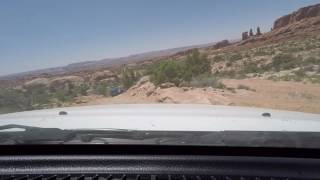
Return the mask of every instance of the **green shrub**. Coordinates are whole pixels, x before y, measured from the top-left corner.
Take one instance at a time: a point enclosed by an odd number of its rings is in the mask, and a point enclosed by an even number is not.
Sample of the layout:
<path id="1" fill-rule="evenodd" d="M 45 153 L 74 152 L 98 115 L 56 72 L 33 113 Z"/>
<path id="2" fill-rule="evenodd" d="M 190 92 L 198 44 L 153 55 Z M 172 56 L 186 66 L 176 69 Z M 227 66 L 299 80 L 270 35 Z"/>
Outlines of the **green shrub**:
<path id="1" fill-rule="evenodd" d="M 312 56 L 307 58 L 303 61 L 304 66 L 305 65 L 311 65 L 309 64 L 316 65 L 320 65 L 320 58 L 317 58 Z"/>
<path id="2" fill-rule="evenodd" d="M 192 78 L 196 77 L 201 74 L 204 74 L 210 71 L 210 62 L 207 57 L 206 55 L 201 55 L 198 50 L 194 50 L 191 54 L 189 54 L 184 62 L 179 62 L 175 60 L 162 61 L 154 65 L 151 72 L 151 76 L 150 80 L 156 85 L 158 85 L 165 82 L 169 82 L 173 83 L 178 86 L 182 81 L 189 82 L 193 79 Z"/>
<path id="3" fill-rule="evenodd" d="M 247 62 L 244 66 L 242 70 L 242 72 L 246 74 L 249 73 L 262 73 L 263 71 L 263 69 L 259 67 L 257 63 L 255 62 Z"/>
<path id="4" fill-rule="evenodd" d="M 225 57 L 222 55 L 218 55 L 214 57 L 213 60 L 215 62 L 220 62 L 225 60 Z"/>
<path id="5" fill-rule="evenodd" d="M 105 97 L 110 96 L 110 89 L 106 82 L 101 82 L 97 84 L 95 88 L 96 94 L 105 96 L 107 96 Z"/>
<path id="6" fill-rule="evenodd" d="M 228 71 L 224 71 L 216 73 L 215 72 L 215 76 L 219 77 L 228 78 L 235 78 L 237 74 L 238 73 L 234 70 L 230 70 Z"/>
<path id="7" fill-rule="evenodd" d="M 291 54 L 279 54 L 273 57 L 271 65 L 273 69 L 277 70 L 275 71 L 286 70 L 291 69 L 299 66 L 302 61 Z"/>
<path id="8" fill-rule="evenodd" d="M 294 74 L 299 77 L 305 77 L 306 75 L 304 69 L 300 69 L 296 71 L 294 71 Z"/>
<path id="9" fill-rule="evenodd" d="M 234 53 L 236 54 L 231 54 L 229 58 L 227 59 L 232 62 L 239 60 L 243 58 L 241 54 L 239 53 Z"/>
<path id="10" fill-rule="evenodd" d="M 254 56 L 264 56 L 272 54 L 269 52 L 264 48 L 259 48 L 254 52 Z"/>
<path id="11" fill-rule="evenodd" d="M 158 63 L 153 67 L 152 73 L 150 79 L 156 86 L 165 82 L 169 82 L 173 83 L 177 85 L 180 83 L 182 76 L 181 71 L 182 66 L 176 62 L 174 61 L 166 61 Z"/>
<path id="12" fill-rule="evenodd" d="M 47 87 L 44 85 L 36 85 L 38 86 L 33 86 L 26 89 L 26 96 L 30 99 L 31 103 L 31 105 L 38 105 L 45 104 L 49 103 L 50 99 L 52 98 L 50 93 L 48 91 Z"/>
<path id="13" fill-rule="evenodd" d="M 227 90 L 233 92 L 231 93 L 236 93 L 236 92 L 235 88 L 230 87 L 226 87 Z"/>
<path id="14" fill-rule="evenodd" d="M 122 86 L 126 89 L 130 88 L 137 80 L 139 78 L 134 71 L 134 70 L 127 68 L 123 68 L 121 72 L 121 80 Z"/>
<path id="15" fill-rule="evenodd" d="M 185 81 L 190 81 L 192 77 L 195 77 L 199 75 L 210 71 L 210 62 L 205 54 L 200 54 L 198 50 L 193 50 L 191 54 L 188 55 L 184 65 L 183 67 L 183 71 L 181 71 L 185 74 L 183 76 Z"/>
<path id="16" fill-rule="evenodd" d="M 309 80 L 311 83 L 315 83 L 320 84 L 320 75 L 314 75 L 310 77 L 309 76 Z"/>
<path id="17" fill-rule="evenodd" d="M 227 62 L 226 65 L 226 67 L 231 67 L 232 66 L 232 62 Z"/>
<path id="18" fill-rule="evenodd" d="M 75 89 L 71 90 L 75 92 L 73 93 L 77 95 L 75 96 L 85 96 L 89 93 L 86 92 L 89 90 L 89 86 L 85 84 L 82 84 L 80 85 L 73 88 Z"/>
<path id="19" fill-rule="evenodd" d="M 62 102 L 72 101 L 71 100 L 76 96 L 71 95 L 68 91 L 63 89 L 61 89 L 57 90 L 54 94 L 54 97 L 58 100 Z"/>
<path id="20" fill-rule="evenodd" d="M 31 110 L 33 109 L 31 99 L 29 95 L 28 97 L 28 93 L 21 91 L 23 90 L 9 89 L 0 89 L 0 113 L 5 113 L 21 111 L 27 110 Z"/>

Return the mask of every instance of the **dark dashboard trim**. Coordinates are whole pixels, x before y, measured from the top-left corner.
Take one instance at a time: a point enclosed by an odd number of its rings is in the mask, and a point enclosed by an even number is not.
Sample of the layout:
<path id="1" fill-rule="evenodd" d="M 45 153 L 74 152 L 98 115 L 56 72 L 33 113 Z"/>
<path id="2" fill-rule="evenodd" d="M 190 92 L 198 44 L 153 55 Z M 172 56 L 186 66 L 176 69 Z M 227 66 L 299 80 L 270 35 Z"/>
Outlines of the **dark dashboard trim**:
<path id="1" fill-rule="evenodd" d="M 203 155 L 226 156 L 244 156 L 267 157 L 282 157 L 305 158 L 311 158 L 320 159 L 320 149 L 284 148 L 274 148 L 266 147 L 268 148 L 256 147 L 232 147 L 224 146 L 226 147 L 212 146 L 181 146 L 159 145 L 87 145 L 58 145 L 0 145 L 0 156 L 3 155 Z"/>

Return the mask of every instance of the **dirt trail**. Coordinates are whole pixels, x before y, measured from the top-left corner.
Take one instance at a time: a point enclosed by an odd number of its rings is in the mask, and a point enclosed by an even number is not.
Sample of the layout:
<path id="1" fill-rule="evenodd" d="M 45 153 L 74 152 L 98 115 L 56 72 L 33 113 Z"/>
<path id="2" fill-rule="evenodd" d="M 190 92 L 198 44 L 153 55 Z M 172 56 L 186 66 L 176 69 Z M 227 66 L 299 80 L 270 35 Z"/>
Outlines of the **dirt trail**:
<path id="1" fill-rule="evenodd" d="M 148 81 L 144 81 L 140 82 L 121 95 L 107 98 L 99 96 L 95 96 L 83 97 L 81 105 L 92 105 L 134 103 L 166 103 L 197 104 L 231 105 L 242 106 L 262 107 L 267 108 L 287 110 L 307 112 L 316 113 L 320 113 L 320 85 L 314 84 L 307 84 L 300 82 L 293 82 L 275 81 L 259 79 L 246 79 L 240 80 L 230 79 L 226 79 L 222 81 L 230 90 L 223 89 L 205 88 L 182 88 L 174 87 L 162 88 L 156 87 Z M 245 89 L 238 89 L 239 85 L 250 87 Z"/>
<path id="2" fill-rule="evenodd" d="M 237 87 L 240 85 L 245 85 L 256 91 L 238 90 L 237 89 L 237 93 L 228 96 L 236 105 L 243 106 L 248 106 L 263 107 L 277 109 L 282 109 L 287 110 L 309 112 L 320 113 L 320 85 L 316 84 L 312 84 L 300 82 L 295 82 L 281 81 L 275 82 L 270 80 L 254 79 L 245 79 L 243 80 L 224 80 L 224 83 L 228 86 L 233 87 Z"/>

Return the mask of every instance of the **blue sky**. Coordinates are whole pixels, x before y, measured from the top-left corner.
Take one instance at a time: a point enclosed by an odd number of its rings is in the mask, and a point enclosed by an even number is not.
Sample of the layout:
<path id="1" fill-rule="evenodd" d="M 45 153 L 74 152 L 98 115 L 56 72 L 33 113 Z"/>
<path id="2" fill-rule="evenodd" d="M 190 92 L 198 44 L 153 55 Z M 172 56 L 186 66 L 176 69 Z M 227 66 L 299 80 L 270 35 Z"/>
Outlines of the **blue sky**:
<path id="1" fill-rule="evenodd" d="M 320 3 L 320 0 L 0 0 L 0 75 L 64 65 L 71 63 L 105 58 L 125 56 L 132 54 L 196 44 L 212 42 L 224 39 L 240 38 L 241 32 L 245 31 L 252 27 L 260 26 L 264 32 L 270 29 L 274 20 L 278 17 L 286 14 L 303 6 Z"/>

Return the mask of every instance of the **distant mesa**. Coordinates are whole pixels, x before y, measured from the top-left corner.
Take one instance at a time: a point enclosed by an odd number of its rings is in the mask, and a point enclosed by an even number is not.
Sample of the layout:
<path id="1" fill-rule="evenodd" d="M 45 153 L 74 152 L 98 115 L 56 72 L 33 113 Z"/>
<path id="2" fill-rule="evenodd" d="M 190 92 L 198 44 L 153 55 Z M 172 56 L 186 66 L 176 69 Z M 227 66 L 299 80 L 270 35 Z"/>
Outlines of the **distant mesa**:
<path id="1" fill-rule="evenodd" d="M 275 30 L 293 23 L 304 19 L 313 17 L 320 16 L 320 4 L 316 4 L 316 5 L 309 6 L 301 8 L 296 11 L 292 13 L 281 17 L 275 21 L 273 26 L 273 30 Z"/>

